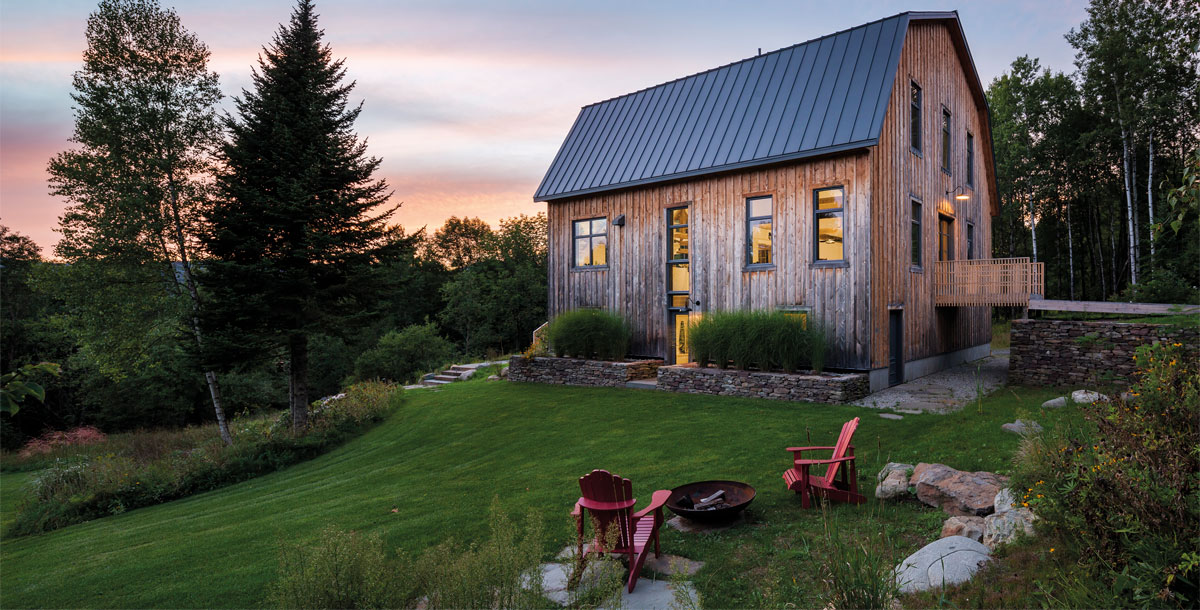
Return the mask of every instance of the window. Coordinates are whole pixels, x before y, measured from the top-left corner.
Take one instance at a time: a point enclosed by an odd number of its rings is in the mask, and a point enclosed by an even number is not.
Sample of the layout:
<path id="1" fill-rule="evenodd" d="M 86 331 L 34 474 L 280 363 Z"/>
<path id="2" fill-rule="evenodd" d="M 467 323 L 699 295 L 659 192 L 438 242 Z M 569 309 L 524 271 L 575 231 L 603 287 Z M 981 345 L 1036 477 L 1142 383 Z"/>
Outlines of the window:
<path id="1" fill-rule="evenodd" d="M 912 151 L 920 155 L 922 150 L 921 129 L 921 89 L 915 82 L 911 82 L 910 96 L 911 100 L 910 115 L 910 132 L 911 142 L 910 144 Z"/>
<path id="2" fill-rule="evenodd" d="M 814 258 L 816 262 L 829 261 L 844 261 L 844 231 L 843 227 L 844 197 L 844 188 L 840 186 L 814 190 Z"/>
<path id="3" fill-rule="evenodd" d="M 809 308 L 802 306 L 787 306 L 779 308 L 785 317 L 799 320 L 802 328 L 806 330 L 808 329 Z"/>
<path id="4" fill-rule="evenodd" d="M 967 252 L 966 252 L 968 260 L 973 260 L 975 257 L 975 248 L 974 243 L 975 239 L 974 232 L 975 228 L 973 224 L 968 222 L 966 226 Z"/>
<path id="5" fill-rule="evenodd" d="M 953 219 L 946 216 L 939 216 L 938 227 L 938 261 L 948 261 L 953 260 Z"/>
<path id="6" fill-rule="evenodd" d="M 974 188 L 974 138 L 972 134 L 968 132 L 966 138 L 966 153 L 967 157 L 966 176 L 966 186 Z"/>
<path id="7" fill-rule="evenodd" d="M 668 238 L 667 291 L 669 308 L 689 309 L 690 275 L 689 250 L 689 208 L 685 206 L 667 209 Z"/>
<path id="8" fill-rule="evenodd" d="M 606 248 L 607 234 L 607 222 L 605 217 L 577 220 L 573 222 L 573 237 L 574 247 L 573 266 L 578 268 L 607 266 L 607 253 Z"/>
<path id="9" fill-rule="evenodd" d="M 747 266 L 772 264 L 772 196 L 767 196 L 750 198 L 746 200 L 747 220 L 747 232 L 746 236 L 747 248 Z"/>
<path id="10" fill-rule="evenodd" d="M 922 218 L 921 214 L 922 204 L 915 199 L 911 201 L 911 264 L 919 268 L 922 264 Z"/>
<path id="11" fill-rule="evenodd" d="M 951 174 L 951 116 L 949 110 L 943 107 L 942 116 L 942 170 Z"/>

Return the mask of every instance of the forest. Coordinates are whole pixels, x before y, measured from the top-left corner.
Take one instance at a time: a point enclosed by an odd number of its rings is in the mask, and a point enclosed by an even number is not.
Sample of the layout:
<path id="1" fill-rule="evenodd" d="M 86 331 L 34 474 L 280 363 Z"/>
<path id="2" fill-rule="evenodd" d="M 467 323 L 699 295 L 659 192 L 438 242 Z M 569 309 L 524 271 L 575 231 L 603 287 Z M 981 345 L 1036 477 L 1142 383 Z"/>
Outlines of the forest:
<path id="1" fill-rule="evenodd" d="M 403 383 L 451 361 L 497 356 L 522 350 L 546 316 L 546 215 L 507 217 L 495 228 L 476 218 L 450 217 L 442 227 L 410 230 L 391 222 L 400 194 L 375 175 L 380 165 L 352 126 L 362 108 L 317 24 L 311 1 L 303 0 L 259 56 L 252 88 L 234 97 L 231 113 L 217 109 L 223 95 L 206 46 L 184 27 L 177 14 L 149 0 L 104 0 L 89 20 L 83 63 L 73 80 L 76 124 L 70 147 L 48 161 L 51 194 L 67 202 L 54 252 L 42 252 L 33 241 L 0 225 L 0 372 L 45 388 L 44 401 L 32 395 L 0 414 L 3 448 L 10 450 L 45 430 L 89 424 L 108 431 L 177 426 L 216 420 L 227 436 L 226 418 L 287 407 L 302 428 L 310 401 L 337 392 L 347 380 L 381 378 Z M 1024 55 L 987 86 L 1001 206 L 993 228 L 993 257 L 1028 256 L 1047 265 L 1046 298 L 1200 303 L 1200 74 L 1200 4 L 1184 1 L 1092 0 L 1086 20 L 1064 35 L 1077 53 L 1074 72 L 1052 72 Z M 58 371 L 33 365 L 54 362 Z"/>

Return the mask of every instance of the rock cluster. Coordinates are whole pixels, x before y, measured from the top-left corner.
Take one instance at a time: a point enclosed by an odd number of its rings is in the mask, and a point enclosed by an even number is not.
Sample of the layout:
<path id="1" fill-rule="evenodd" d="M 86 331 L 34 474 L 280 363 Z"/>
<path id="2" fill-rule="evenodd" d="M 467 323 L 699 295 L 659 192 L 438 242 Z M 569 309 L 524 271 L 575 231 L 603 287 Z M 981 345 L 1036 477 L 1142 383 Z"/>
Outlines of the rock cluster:
<path id="1" fill-rule="evenodd" d="M 663 363 L 659 360 L 650 360 L 623 362 L 590 360 L 569 358 L 512 356 L 508 369 L 503 369 L 502 374 L 507 376 L 510 381 L 587 386 L 625 387 L 626 382 L 636 379 L 654 378 L 657 370 Z"/>
<path id="2" fill-rule="evenodd" d="M 1008 383 L 1018 385 L 1035 385 L 1054 386 L 1091 384 L 1099 381 L 1126 384 L 1133 378 L 1135 370 L 1134 353 L 1137 347 L 1157 341 L 1180 342 L 1195 354 L 1200 352 L 1200 329 L 1151 324 L 1140 324 L 1100 321 L 1037 320 L 1014 320 L 1012 325 Z"/>
<path id="3" fill-rule="evenodd" d="M 919 463 L 914 469 L 909 484 L 915 487 L 917 498 L 927 505 L 941 508 L 950 515 L 961 516 L 985 516 L 993 512 L 994 498 L 1007 483 L 1007 478 L 988 472 L 963 472 L 942 464 Z"/>
<path id="4" fill-rule="evenodd" d="M 1000 427 L 1004 430 L 1023 436 L 1039 433 L 1043 430 L 1042 426 L 1035 421 L 1029 421 L 1018 419 L 1014 422 L 1004 424 Z"/>
<path id="5" fill-rule="evenodd" d="M 915 468 L 909 464 L 890 462 L 877 474 L 877 486 L 875 492 L 875 496 L 880 499 L 896 499 L 909 494 L 909 473 Z"/>
<path id="6" fill-rule="evenodd" d="M 769 399 L 840 404 L 850 402 L 869 394 L 869 377 L 863 374 L 794 374 L 710 368 L 702 368 L 692 365 L 662 366 L 658 371 L 658 389 L 668 391 L 703 394 L 765 398 Z"/>

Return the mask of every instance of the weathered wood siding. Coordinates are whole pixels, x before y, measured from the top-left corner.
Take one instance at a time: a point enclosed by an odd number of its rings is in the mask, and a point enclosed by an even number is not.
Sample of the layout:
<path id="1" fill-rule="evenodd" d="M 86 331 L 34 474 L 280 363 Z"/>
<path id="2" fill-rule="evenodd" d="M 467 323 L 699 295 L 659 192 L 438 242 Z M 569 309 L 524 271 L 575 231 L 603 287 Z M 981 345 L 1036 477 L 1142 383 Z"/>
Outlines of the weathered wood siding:
<path id="1" fill-rule="evenodd" d="M 954 215 L 954 259 L 967 258 L 967 222 L 975 224 L 975 258 L 991 257 L 990 149 L 986 113 L 971 89 L 948 28 L 940 23 L 916 22 L 909 26 L 879 143 L 870 154 L 875 191 L 871 199 L 871 255 L 872 367 L 888 366 L 888 307 L 903 307 L 905 362 L 989 342 L 990 338 L 990 307 L 934 307 L 934 262 L 937 258 L 939 212 Z M 922 201 L 923 263 L 921 270 L 911 268 L 910 196 Z M 910 152 L 910 83 L 915 81 L 922 90 L 922 155 Z M 952 159 L 950 175 L 941 170 L 943 106 L 951 112 Z M 966 132 L 974 134 L 975 158 L 974 189 L 966 187 Z M 972 199 L 960 202 L 945 194 L 962 185 Z"/>
<path id="2" fill-rule="evenodd" d="M 690 204 L 691 297 L 698 313 L 732 309 L 766 309 L 782 306 L 806 306 L 833 329 L 829 366 L 862 369 L 870 364 L 870 321 L 868 317 L 870 230 L 868 219 L 872 176 L 868 151 L 854 153 L 617 192 L 549 203 L 549 315 L 580 307 L 599 307 L 621 312 L 634 326 L 632 352 L 641 355 L 666 357 L 668 334 L 665 279 L 667 250 L 665 209 Z M 813 267 L 813 189 L 844 186 L 844 252 L 849 265 L 838 268 Z M 773 194 L 773 270 L 745 271 L 746 197 Z M 609 218 L 607 269 L 571 269 L 571 221 L 600 216 Z M 626 215 L 625 227 L 610 226 L 614 217 Z"/>

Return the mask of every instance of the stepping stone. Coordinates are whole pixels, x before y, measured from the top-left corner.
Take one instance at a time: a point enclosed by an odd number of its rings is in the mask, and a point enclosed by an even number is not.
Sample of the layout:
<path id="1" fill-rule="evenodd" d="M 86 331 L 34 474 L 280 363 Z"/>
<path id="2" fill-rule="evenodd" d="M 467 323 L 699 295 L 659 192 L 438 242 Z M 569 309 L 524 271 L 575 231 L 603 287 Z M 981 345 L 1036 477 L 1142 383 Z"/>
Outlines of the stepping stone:
<path id="1" fill-rule="evenodd" d="M 679 594 L 689 600 L 682 603 L 676 600 L 676 590 L 669 581 L 639 578 L 633 593 L 629 593 L 625 584 L 624 571 L 619 575 L 610 575 L 605 572 L 621 566 L 621 564 L 613 562 L 597 562 L 589 565 L 581 579 L 581 586 L 586 588 L 589 583 L 593 585 L 606 577 L 616 576 L 621 584 L 619 588 L 621 596 L 619 603 L 614 599 L 602 604 L 599 608 L 638 608 L 667 610 L 681 606 L 699 608 L 698 595 L 693 585 L 689 582 L 682 583 Z M 573 592 L 567 589 L 570 568 L 567 564 L 547 563 L 540 566 L 544 596 L 561 606 L 569 606 L 572 602 Z"/>
<path id="2" fill-rule="evenodd" d="M 652 553 L 645 561 L 643 565 L 647 568 L 656 573 L 669 577 L 675 574 L 683 574 L 687 576 L 693 576 L 704 566 L 704 562 L 691 560 L 680 556 L 664 554 L 656 558 Z"/>
<path id="3" fill-rule="evenodd" d="M 890 413 L 884 413 L 879 416 L 884 419 L 893 420 L 902 420 L 903 416 L 898 414 Z"/>
<path id="4" fill-rule="evenodd" d="M 666 525 L 676 530 L 687 533 L 703 533 L 723 531 L 745 523 L 745 512 L 739 514 L 736 518 L 728 522 L 714 524 L 700 523 L 682 517 L 676 516 L 667 520 Z"/>

